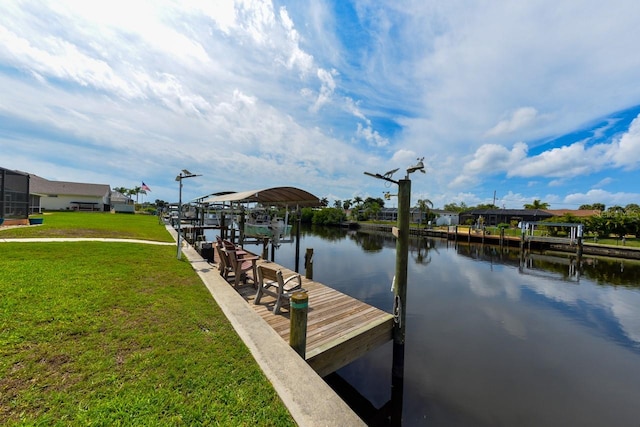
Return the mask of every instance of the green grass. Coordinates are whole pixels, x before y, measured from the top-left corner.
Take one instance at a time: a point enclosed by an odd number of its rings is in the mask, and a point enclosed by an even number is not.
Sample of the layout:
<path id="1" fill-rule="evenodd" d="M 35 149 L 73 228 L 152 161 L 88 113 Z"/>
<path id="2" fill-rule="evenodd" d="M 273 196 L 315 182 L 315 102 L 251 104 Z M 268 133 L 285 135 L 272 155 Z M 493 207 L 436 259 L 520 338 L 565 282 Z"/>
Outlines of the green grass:
<path id="1" fill-rule="evenodd" d="M 585 243 L 589 243 L 591 244 L 596 243 L 600 245 L 620 246 L 629 247 L 633 247 L 635 248 L 640 247 L 640 240 L 636 237 L 627 237 L 624 242 L 620 239 L 610 237 L 604 238 L 598 238 L 596 242 L 593 236 L 587 236 L 584 240 Z"/>
<path id="2" fill-rule="evenodd" d="M 141 239 L 170 242 L 173 241 L 163 225 L 159 224 L 158 217 L 149 215 L 117 214 L 98 212 L 89 213 L 83 212 L 52 212 L 43 214 L 44 224 L 36 226 L 25 226 L 13 228 L 0 228 L 0 238 L 55 237 L 85 237 Z"/>
<path id="3" fill-rule="evenodd" d="M 209 293 L 188 263 L 175 260 L 175 247 L 125 243 L 84 242 L 80 243 L 3 243 L 0 261 L 0 413 L 1 425 L 163 425 L 295 425 L 285 407 Z M 93 214 L 78 214 L 92 217 L 91 230 L 100 230 L 98 217 L 110 222 L 112 217 Z M 129 233 L 116 232 L 120 236 L 141 235 L 137 216 L 124 215 L 138 225 Z M 147 217 L 157 228 L 157 218 Z"/>

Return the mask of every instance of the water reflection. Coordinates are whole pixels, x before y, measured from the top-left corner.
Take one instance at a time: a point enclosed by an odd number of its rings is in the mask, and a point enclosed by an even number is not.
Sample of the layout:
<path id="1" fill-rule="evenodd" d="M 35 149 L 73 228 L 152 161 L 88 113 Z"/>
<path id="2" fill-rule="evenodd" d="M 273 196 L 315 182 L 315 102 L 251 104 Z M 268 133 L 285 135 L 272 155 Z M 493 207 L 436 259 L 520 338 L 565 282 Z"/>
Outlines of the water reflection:
<path id="1" fill-rule="evenodd" d="M 412 242 L 408 275 L 407 332 L 405 364 L 404 425 L 457 426 L 531 425 L 564 426 L 638 425 L 640 388 L 640 263 L 583 257 L 580 261 L 561 254 L 531 254 L 523 266 L 517 250 L 486 245 L 470 245 L 441 240 L 418 239 Z M 337 229 L 322 230 L 322 237 L 317 234 L 318 230 L 302 232 L 301 248 L 314 248 L 314 279 L 387 311 L 391 311 L 392 301 L 391 282 L 395 267 L 395 239 L 388 235 L 358 233 Z M 389 400 L 391 357 L 391 345 L 385 345 L 338 372 L 376 408 L 382 408 Z M 282 244 L 276 256 L 276 261 L 289 267 L 293 262 L 293 245 Z"/>

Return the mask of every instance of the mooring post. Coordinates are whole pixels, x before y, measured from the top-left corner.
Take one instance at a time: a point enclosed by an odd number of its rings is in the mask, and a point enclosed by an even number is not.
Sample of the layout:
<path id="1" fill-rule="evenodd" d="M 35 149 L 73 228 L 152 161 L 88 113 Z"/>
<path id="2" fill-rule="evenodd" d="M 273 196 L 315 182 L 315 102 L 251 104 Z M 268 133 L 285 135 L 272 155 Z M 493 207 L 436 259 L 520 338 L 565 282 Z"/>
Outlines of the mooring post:
<path id="1" fill-rule="evenodd" d="M 577 252 L 578 262 L 580 262 L 583 254 L 583 226 L 579 225 L 577 229 Z"/>
<path id="2" fill-rule="evenodd" d="M 524 223 L 521 227 L 521 231 L 520 250 L 520 261 L 521 265 L 524 265 L 525 253 L 524 255 L 525 247 L 525 227 Z"/>
<path id="3" fill-rule="evenodd" d="M 226 239 L 226 233 L 225 216 L 224 212 L 221 212 L 220 217 L 219 228 L 220 226 L 220 236 L 222 240 Z"/>
<path id="4" fill-rule="evenodd" d="M 246 219 L 245 210 L 243 209 L 245 208 L 241 209 L 239 225 L 239 245 L 243 246 L 244 242 L 244 231 Z"/>
<path id="5" fill-rule="evenodd" d="M 300 248 L 301 226 L 301 213 L 299 207 L 296 212 L 296 233 L 295 256 L 295 272 L 299 274 L 299 268 Z"/>
<path id="6" fill-rule="evenodd" d="M 263 237 L 263 243 L 262 258 L 265 260 L 267 260 L 268 256 L 268 247 L 269 239 L 265 237 L 264 239 Z"/>
<path id="7" fill-rule="evenodd" d="M 408 178 L 398 181 L 398 229 L 396 247 L 396 266 L 394 286 L 394 315 L 395 319 L 393 327 L 393 351 L 391 397 L 392 405 L 392 425 L 401 425 L 403 400 L 404 366 L 405 340 L 405 329 L 406 307 L 409 235 L 411 182 Z"/>
<path id="8" fill-rule="evenodd" d="M 271 240 L 271 254 L 270 261 L 273 262 L 275 261 L 275 250 L 276 248 L 274 242 L 274 237 L 272 237 Z"/>
<path id="9" fill-rule="evenodd" d="M 308 295 L 306 291 L 299 291 L 292 294 L 290 300 L 290 345 L 304 360 L 306 353 L 307 316 L 308 310 Z"/>
<path id="10" fill-rule="evenodd" d="M 308 248 L 306 249 L 305 258 L 305 277 L 308 279 L 313 280 L 313 248 Z"/>

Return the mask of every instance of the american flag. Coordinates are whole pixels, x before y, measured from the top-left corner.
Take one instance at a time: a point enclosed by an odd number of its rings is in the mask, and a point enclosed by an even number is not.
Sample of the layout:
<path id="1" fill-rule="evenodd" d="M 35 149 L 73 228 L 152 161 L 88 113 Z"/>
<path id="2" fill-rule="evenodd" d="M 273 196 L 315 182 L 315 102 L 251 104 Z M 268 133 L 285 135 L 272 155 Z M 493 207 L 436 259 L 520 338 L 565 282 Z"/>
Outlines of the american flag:
<path id="1" fill-rule="evenodd" d="M 151 192 L 151 190 L 149 186 L 147 186 L 143 181 L 142 183 L 142 187 L 141 185 L 142 190 L 146 191 Z"/>

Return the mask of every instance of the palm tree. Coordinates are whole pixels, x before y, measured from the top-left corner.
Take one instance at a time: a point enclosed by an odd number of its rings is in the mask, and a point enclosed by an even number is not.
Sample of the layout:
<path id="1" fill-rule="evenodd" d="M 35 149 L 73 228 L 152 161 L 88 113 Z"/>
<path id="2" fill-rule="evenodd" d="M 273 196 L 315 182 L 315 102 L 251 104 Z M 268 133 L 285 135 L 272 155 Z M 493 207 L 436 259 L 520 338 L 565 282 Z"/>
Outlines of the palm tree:
<path id="1" fill-rule="evenodd" d="M 426 212 L 426 218 L 427 222 L 425 224 L 425 228 L 427 224 L 430 216 L 430 208 L 434 207 L 433 206 L 433 203 L 428 199 L 419 199 L 417 202 L 417 206 L 421 213 L 420 218 L 420 223 L 422 219 L 422 214 Z"/>
<path id="2" fill-rule="evenodd" d="M 549 207 L 549 203 L 545 202 L 541 202 L 539 199 L 535 199 L 532 204 L 525 204 L 523 205 L 524 209 L 528 209 L 533 210 L 541 209 L 541 210 L 550 208 Z"/>
<path id="3" fill-rule="evenodd" d="M 139 186 L 137 186 L 130 190 L 130 194 L 133 195 L 135 194 L 136 198 L 136 204 L 138 204 L 138 197 L 140 193 L 146 194 L 146 191 L 142 190 L 143 189 Z"/>

